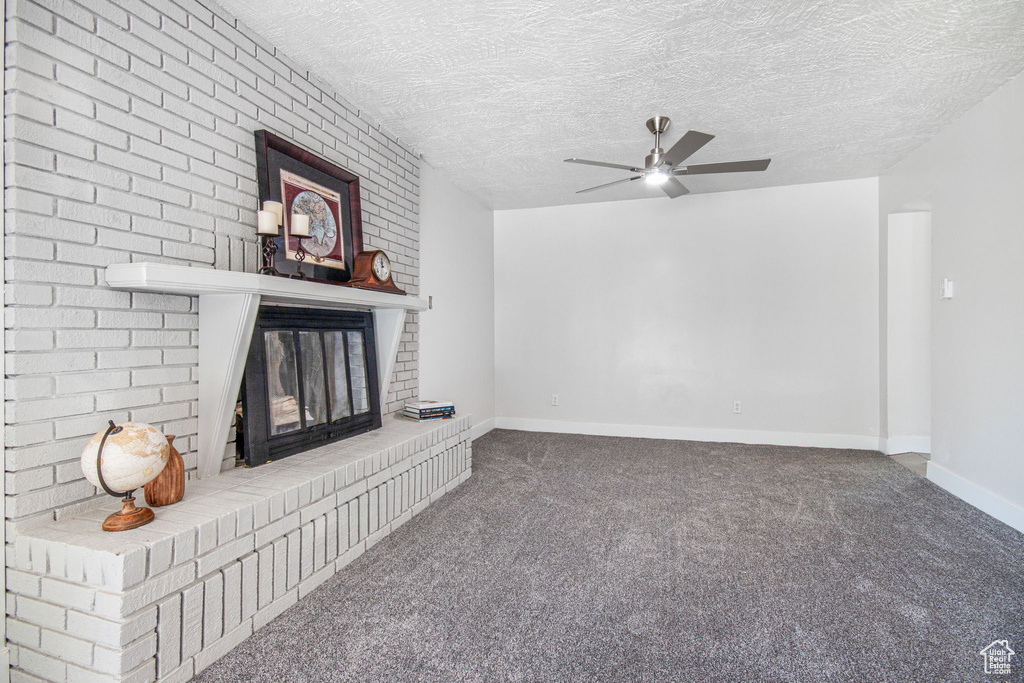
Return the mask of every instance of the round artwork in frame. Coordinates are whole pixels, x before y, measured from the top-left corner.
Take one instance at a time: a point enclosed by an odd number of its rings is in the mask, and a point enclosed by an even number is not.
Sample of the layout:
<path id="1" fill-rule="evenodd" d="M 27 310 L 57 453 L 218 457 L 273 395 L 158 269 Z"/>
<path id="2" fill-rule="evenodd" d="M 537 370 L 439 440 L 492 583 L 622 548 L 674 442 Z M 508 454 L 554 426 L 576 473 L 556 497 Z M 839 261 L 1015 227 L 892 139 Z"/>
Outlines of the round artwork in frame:
<path id="1" fill-rule="evenodd" d="M 338 232 L 336 220 L 325 198 L 316 192 L 307 190 L 299 193 L 292 201 L 289 214 L 302 214 L 310 216 L 310 237 L 304 241 L 304 250 L 317 262 L 323 262 L 327 256 L 334 252 L 338 241 Z"/>

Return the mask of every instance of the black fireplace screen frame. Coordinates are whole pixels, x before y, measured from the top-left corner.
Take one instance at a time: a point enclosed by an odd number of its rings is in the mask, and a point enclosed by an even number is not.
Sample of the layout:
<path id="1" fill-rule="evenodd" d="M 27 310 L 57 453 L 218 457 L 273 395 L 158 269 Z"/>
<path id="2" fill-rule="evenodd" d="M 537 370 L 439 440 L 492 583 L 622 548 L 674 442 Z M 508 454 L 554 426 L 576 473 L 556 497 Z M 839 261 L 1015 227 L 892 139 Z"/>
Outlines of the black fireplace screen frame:
<path id="1" fill-rule="evenodd" d="M 372 314 L 368 312 L 269 306 L 260 306 L 246 363 L 242 389 L 242 409 L 241 432 L 238 437 L 242 446 L 241 455 L 250 467 L 299 453 L 326 444 L 379 428 L 382 423 L 379 395 L 375 338 Z M 273 434 L 267 366 L 267 332 L 285 332 L 292 331 L 294 355 L 298 369 L 296 380 L 298 388 L 296 400 L 300 427 L 284 434 Z M 332 421 L 330 405 L 334 400 L 328 375 L 328 362 L 323 332 L 345 331 L 343 350 L 348 348 L 348 332 L 362 333 L 366 387 L 369 398 L 368 412 L 356 414 L 352 394 L 352 374 L 347 350 L 345 364 L 349 406 L 352 414 Z M 308 414 L 305 396 L 306 374 L 303 370 L 303 358 L 298 336 L 300 332 L 315 332 L 323 355 L 322 371 L 328 418 L 323 424 L 307 425 Z"/>

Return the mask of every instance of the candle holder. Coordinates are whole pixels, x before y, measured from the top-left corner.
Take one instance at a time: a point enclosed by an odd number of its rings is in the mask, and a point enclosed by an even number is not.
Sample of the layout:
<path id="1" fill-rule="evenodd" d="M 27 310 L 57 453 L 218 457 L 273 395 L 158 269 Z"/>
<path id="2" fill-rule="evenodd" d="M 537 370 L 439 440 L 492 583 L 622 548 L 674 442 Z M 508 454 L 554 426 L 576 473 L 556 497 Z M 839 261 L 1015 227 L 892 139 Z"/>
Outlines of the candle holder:
<path id="1" fill-rule="evenodd" d="M 262 249 L 263 261 L 263 267 L 259 270 L 259 274 L 264 274 L 277 276 L 281 274 L 276 269 L 276 254 L 278 250 L 275 237 L 271 236 L 261 236 L 263 243 Z"/>
<path id="2" fill-rule="evenodd" d="M 296 273 L 290 275 L 291 278 L 304 280 L 308 277 L 302 272 L 301 268 L 307 254 L 303 246 L 303 241 L 304 237 L 296 236 L 297 242 L 297 249 L 295 254 L 295 258 L 297 262 L 297 269 Z"/>

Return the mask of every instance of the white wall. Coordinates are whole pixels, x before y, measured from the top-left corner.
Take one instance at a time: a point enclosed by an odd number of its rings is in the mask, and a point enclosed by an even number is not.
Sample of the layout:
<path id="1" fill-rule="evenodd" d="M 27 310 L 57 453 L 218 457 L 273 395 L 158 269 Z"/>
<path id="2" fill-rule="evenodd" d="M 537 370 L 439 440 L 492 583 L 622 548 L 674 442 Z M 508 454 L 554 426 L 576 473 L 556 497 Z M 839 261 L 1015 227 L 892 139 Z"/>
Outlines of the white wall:
<path id="1" fill-rule="evenodd" d="M 495 212 L 496 377 L 498 426 L 544 430 L 878 448 L 878 248 L 877 179 L 867 179 L 682 197 Z M 733 414 L 733 400 L 742 401 L 742 414 Z M 560 406 L 550 405 L 553 393 L 559 394 Z"/>
<path id="2" fill-rule="evenodd" d="M 1024 531 L 1024 191 L 1024 76 L 1020 74 L 880 178 L 880 214 L 912 208 L 932 209 L 932 360 L 932 459 L 927 473 L 930 479 Z M 945 276 L 955 281 L 955 296 L 952 300 L 937 301 L 938 283 Z"/>
<path id="3" fill-rule="evenodd" d="M 460 414 L 472 414 L 475 438 L 494 426 L 494 214 L 424 162 L 421 167 L 420 243 L 421 269 L 420 291 L 422 297 L 433 296 L 433 308 L 420 314 L 420 398 L 454 400 Z"/>
<path id="4" fill-rule="evenodd" d="M 885 354 L 888 360 L 885 385 L 887 418 L 883 427 L 887 453 L 930 452 L 931 402 L 931 321 L 931 304 L 936 292 L 931 285 L 931 216 L 929 212 L 915 211 L 888 215 L 887 255 L 886 306 L 887 321 Z"/>

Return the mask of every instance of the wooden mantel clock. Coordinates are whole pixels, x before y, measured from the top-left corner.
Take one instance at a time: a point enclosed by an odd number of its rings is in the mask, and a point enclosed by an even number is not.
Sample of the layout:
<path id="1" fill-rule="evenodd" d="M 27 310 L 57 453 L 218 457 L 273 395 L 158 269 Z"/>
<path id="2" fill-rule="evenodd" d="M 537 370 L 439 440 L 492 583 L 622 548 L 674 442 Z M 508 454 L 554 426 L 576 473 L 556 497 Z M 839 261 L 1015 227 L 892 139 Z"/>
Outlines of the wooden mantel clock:
<path id="1" fill-rule="evenodd" d="M 354 257 L 353 275 L 346 284 L 350 286 L 365 289 L 382 291 L 405 295 L 407 293 L 395 285 L 392 278 L 392 273 L 390 259 L 383 250 L 361 252 Z"/>

